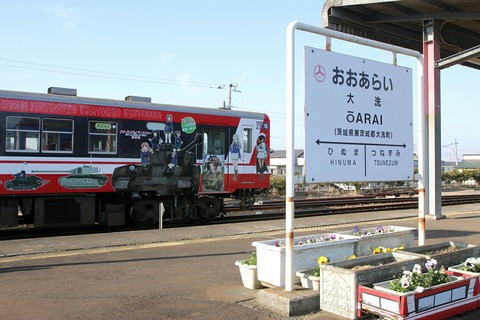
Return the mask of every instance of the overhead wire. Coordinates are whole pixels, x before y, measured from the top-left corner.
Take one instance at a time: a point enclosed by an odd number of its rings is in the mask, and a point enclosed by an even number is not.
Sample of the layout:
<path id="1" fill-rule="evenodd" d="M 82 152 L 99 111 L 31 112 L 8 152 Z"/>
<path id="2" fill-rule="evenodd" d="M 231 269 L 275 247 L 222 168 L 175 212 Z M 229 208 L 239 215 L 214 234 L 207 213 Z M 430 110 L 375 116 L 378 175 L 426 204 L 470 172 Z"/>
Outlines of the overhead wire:
<path id="1" fill-rule="evenodd" d="M 159 83 L 171 85 L 175 85 L 210 88 L 218 88 L 218 84 L 186 81 L 148 76 L 136 75 L 112 72 L 101 71 L 88 69 L 59 66 L 48 64 L 37 63 L 18 60 L 2 58 L 0 60 L 15 63 L 44 67 L 78 71 L 92 73 L 90 74 L 57 70 L 43 69 L 43 68 L 4 64 L 0 63 L 0 66 L 15 68 L 34 70 L 39 71 L 74 75 L 81 76 L 112 79 L 150 83 Z"/>
<path id="2" fill-rule="evenodd" d="M 222 85 L 212 83 L 194 82 L 155 77 L 112 72 L 102 71 L 89 69 L 69 67 L 42 63 L 38 63 L 12 59 L 4 58 L 0 58 L 0 61 L 15 63 L 13 64 L 0 63 L 0 65 L 5 67 L 23 69 L 71 75 L 89 77 L 130 81 L 148 83 L 159 83 L 167 85 L 174 85 L 196 87 L 205 88 L 222 89 Z M 285 119 L 285 114 L 280 112 L 271 112 L 271 116 L 275 118 Z M 295 117 L 296 127 L 302 128 L 304 119 Z M 259 111 L 256 109 L 242 107 L 242 109 L 254 111 Z M 281 121 L 272 120 L 271 122 L 280 124 Z M 278 139 L 285 140 L 285 137 L 277 137 Z M 59 69 L 61 70 L 47 69 L 45 68 L 52 68 Z M 15 64 L 23 64 L 29 66 L 15 65 Z"/>

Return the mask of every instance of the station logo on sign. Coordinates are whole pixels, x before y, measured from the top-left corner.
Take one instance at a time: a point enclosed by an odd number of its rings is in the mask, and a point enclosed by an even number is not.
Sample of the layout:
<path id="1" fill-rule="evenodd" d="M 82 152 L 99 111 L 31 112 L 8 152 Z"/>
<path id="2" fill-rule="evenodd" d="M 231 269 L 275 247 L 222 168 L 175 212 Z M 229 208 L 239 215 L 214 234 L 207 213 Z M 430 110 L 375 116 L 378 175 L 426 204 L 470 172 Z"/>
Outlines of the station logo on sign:
<path id="1" fill-rule="evenodd" d="M 387 181 L 411 180 L 413 176 L 413 132 L 412 119 L 413 113 L 412 70 L 407 68 L 309 47 L 305 47 L 305 113 L 306 121 L 305 144 L 305 161 L 307 182 Z"/>

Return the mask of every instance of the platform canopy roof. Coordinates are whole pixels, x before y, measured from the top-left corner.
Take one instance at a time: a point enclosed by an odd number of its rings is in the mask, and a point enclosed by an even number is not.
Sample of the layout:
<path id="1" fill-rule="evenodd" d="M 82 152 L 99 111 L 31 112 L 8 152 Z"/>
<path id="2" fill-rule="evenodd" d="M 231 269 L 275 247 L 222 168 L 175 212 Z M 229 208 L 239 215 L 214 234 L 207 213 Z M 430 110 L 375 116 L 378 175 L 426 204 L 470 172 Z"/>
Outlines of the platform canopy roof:
<path id="1" fill-rule="evenodd" d="M 441 60 L 455 60 L 455 64 L 460 63 L 480 70 L 480 0 L 326 0 L 322 14 L 323 27 L 350 34 L 423 52 L 423 27 L 424 21 L 436 21 L 439 25 L 439 39 L 441 43 Z"/>

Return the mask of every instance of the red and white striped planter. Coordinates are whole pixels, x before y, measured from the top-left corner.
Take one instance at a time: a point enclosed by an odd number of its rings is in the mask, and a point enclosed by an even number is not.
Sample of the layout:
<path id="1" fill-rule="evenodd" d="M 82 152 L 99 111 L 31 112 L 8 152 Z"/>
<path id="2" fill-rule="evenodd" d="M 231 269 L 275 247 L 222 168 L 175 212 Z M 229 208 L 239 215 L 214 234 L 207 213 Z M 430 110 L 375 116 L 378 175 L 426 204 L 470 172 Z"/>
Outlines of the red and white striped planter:
<path id="1" fill-rule="evenodd" d="M 476 304 L 477 308 L 480 308 L 480 273 L 471 272 L 467 271 L 461 270 L 458 268 L 462 265 L 458 265 L 447 268 L 449 269 L 447 270 L 453 274 L 453 275 L 457 276 L 461 276 L 467 278 L 471 278 L 475 279 L 474 291 L 474 295 L 476 298 L 477 303 Z"/>
<path id="2" fill-rule="evenodd" d="M 388 289 L 389 281 L 384 282 L 374 285 L 374 287 L 369 286 L 359 285 L 358 292 L 358 307 L 359 317 L 362 310 L 391 319 L 421 319 L 432 320 L 445 319 L 477 308 L 478 284 L 476 278 L 470 277 L 455 277 L 454 272 L 448 271 L 444 271 L 456 279 L 451 282 L 428 288 L 421 292 L 412 291 L 405 293 L 398 292 Z"/>

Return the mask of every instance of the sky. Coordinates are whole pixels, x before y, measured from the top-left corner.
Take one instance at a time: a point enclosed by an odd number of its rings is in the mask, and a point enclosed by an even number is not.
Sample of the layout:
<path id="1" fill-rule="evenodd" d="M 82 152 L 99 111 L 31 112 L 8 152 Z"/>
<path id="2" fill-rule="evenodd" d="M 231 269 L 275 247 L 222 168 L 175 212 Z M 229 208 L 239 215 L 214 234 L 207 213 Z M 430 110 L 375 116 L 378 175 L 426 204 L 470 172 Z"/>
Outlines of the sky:
<path id="1" fill-rule="evenodd" d="M 266 112 L 271 118 L 271 149 L 283 151 L 286 147 L 286 31 L 290 22 L 296 21 L 320 27 L 323 0 L 252 0 L 237 1 L 205 0 L 162 1 L 150 0 L 79 0 L 0 0 L 0 36 L 2 40 L 0 55 L 0 89 L 46 93 L 50 86 L 76 88 L 79 96 L 122 100 L 129 95 L 152 97 L 152 102 L 201 107 L 221 107 L 228 99 L 228 84 L 235 84 L 237 92 L 232 92 L 232 106 L 239 110 Z M 462 160 L 463 154 L 480 153 L 477 130 L 480 121 L 478 84 L 480 79 L 480 72 L 469 68 L 456 66 L 441 71 L 442 93 L 441 97 L 442 159 L 448 161 Z M 295 43 L 295 104 L 295 148 L 304 148 L 303 67 L 303 46 L 324 48 L 324 37 L 297 32 Z M 332 51 L 385 62 L 391 62 L 391 54 L 333 39 Z M 412 58 L 399 56 L 399 64 L 415 70 L 416 64 Z M 414 125 L 414 150 L 416 150 L 418 112 L 415 105 L 412 110 Z"/>

